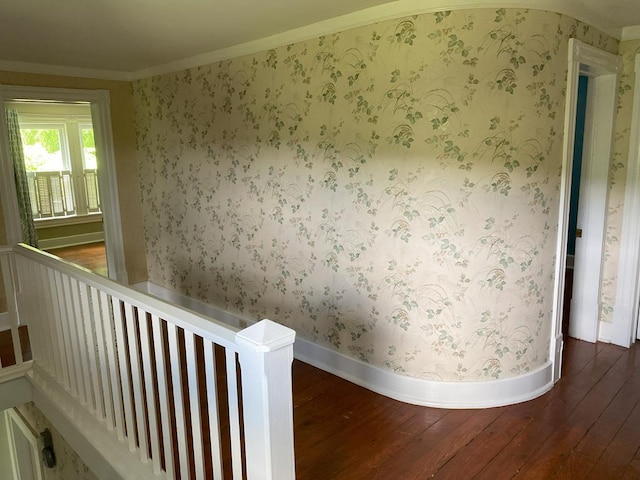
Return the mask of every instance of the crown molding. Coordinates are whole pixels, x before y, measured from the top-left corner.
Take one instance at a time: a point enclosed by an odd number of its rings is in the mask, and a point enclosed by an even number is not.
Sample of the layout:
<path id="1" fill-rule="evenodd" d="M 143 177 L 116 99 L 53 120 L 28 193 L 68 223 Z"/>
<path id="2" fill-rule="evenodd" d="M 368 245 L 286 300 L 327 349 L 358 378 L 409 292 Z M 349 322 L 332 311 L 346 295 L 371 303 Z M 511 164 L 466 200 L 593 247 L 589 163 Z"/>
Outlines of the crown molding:
<path id="1" fill-rule="evenodd" d="M 431 0 L 426 7 L 424 0 L 400 0 L 369 8 L 274 35 L 200 55 L 132 72 L 132 79 L 137 80 L 196 67 L 256 53 L 275 48 L 362 26 L 407 16 L 450 10 L 506 8 L 520 8 L 549 11 L 563 14 L 575 18 L 595 27 L 616 38 L 621 39 L 621 29 L 610 24 L 598 14 L 588 9 L 581 3 L 574 0 L 511 0 L 503 1 L 469 0 Z"/>
<path id="2" fill-rule="evenodd" d="M 622 30 L 622 41 L 636 40 L 640 40 L 640 25 L 635 25 L 637 26 L 624 27 Z"/>
<path id="3" fill-rule="evenodd" d="M 0 60 L 0 71 L 18 72 L 45 75 L 63 76 L 107 80 L 124 81 L 128 82 L 134 80 L 130 72 L 83 68 L 33 63 L 8 61 Z"/>
<path id="4" fill-rule="evenodd" d="M 483 0 L 431 0 L 427 3 L 423 0 L 398 0 L 387 3 L 248 42 L 163 64 L 130 72 L 80 68 L 17 62 L 0 61 L 0 70 L 4 70 L 31 73 L 125 81 L 131 81 L 183 70 L 256 53 L 275 48 L 366 25 L 407 16 L 450 10 L 509 8 L 517 8 L 548 11 L 563 14 L 589 24 L 618 39 L 626 40 L 640 38 L 640 27 L 618 28 L 601 15 L 589 9 L 580 0 L 505 0 L 501 1 Z"/>

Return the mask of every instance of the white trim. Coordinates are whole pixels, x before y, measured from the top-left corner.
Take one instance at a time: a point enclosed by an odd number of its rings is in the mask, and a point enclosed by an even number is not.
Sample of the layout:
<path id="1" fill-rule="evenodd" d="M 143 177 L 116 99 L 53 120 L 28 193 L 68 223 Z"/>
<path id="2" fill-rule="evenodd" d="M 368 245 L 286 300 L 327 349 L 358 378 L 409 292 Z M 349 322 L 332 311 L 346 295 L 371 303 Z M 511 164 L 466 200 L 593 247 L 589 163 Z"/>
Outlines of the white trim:
<path id="1" fill-rule="evenodd" d="M 182 70 L 263 51 L 362 26 L 402 17 L 448 10 L 508 8 L 542 10 L 563 14 L 582 21 L 618 39 L 627 40 L 637 38 L 639 27 L 617 28 L 603 16 L 589 9 L 584 3 L 573 0 L 522 0 L 500 1 L 470 0 L 398 0 L 308 25 L 277 34 L 198 55 L 130 72 L 29 63 L 25 62 L 0 61 L 0 70 L 42 74 L 61 75 L 73 77 L 96 78 L 109 80 L 130 81 Z"/>
<path id="2" fill-rule="evenodd" d="M 101 223 L 103 220 L 102 213 L 90 213 L 86 215 L 78 215 L 63 217 L 54 217 L 38 219 L 34 220 L 36 228 L 38 230 L 57 227 L 75 225 L 95 223 Z"/>
<path id="3" fill-rule="evenodd" d="M 573 292 L 571 300 L 569 331 L 572 337 L 592 342 L 596 342 L 598 335 L 598 324 L 600 316 L 601 283 L 606 237 L 606 218 L 608 209 L 609 179 L 609 168 L 613 142 L 615 113 L 618 77 L 616 73 L 607 73 L 597 68 L 584 70 L 593 72 L 595 76 L 590 77 L 587 98 L 587 108 L 583 147 L 583 156 L 578 215 L 578 226 L 583 232 L 582 237 L 576 240 L 573 285 Z"/>
<path id="4" fill-rule="evenodd" d="M 538 369 L 517 377 L 487 381 L 463 381 L 459 382 L 430 380 L 406 376 L 379 368 L 305 340 L 298 338 L 294 347 L 295 357 L 301 360 L 375 392 L 397 400 L 412 404 L 437 408 L 461 409 L 498 407 L 531 400 L 549 391 L 553 387 L 552 363 L 548 362 Z"/>
<path id="5" fill-rule="evenodd" d="M 597 340 L 600 342 L 611 343 L 612 334 L 613 330 L 613 324 L 610 322 L 606 322 L 600 321 L 598 328 L 598 335 Z"/>
<path id="6" fill-rule="evenodd" d="M 115 155 L 113 143 L 112 125 L 110 113 L 110 96 L 108 91 L 100 90 L 95 92 L 97 99 L 91 103 L 91 107 L 98 164 L 98 182 L 101 196 L 100 203 L 104 221 L 104 234 L 107 253 L 107 261 L 109 278 L 117 280 L 128 285 L 128 276 L 124 256 L 124 242 L 122 232 L 121 212 L 119 203 L 118 184 L 115 166 Z"/>
<path id="7" fill-rule="evenodd" d="M 406 16 L 424 14 L 450 10 L 508 8 L 519 8 L 550 11 L 566 15 L 591 25 L 620 40 L 622 33 L 622 29 L 614 26 L 601 15 L 588 9 L 583 3 L 577 3 L 573 0 L 522 0 L 500 1 L 470 0 L 432 0 L 428 2 L 421 0 L 398 0 L 287 31 L 285 32 L 187 58 L 131 72 L 132 81 L 154 76 L 183 70 L 255 53 L 367 25 Z"/>
<path id="8" fill-rule="evenodd" d="M 296 358 L 378 393 L 403 402 L 431 407 L 456 409 L 497 407 L 531 400 L 549 391 L 553 385 L 553 362 L 548 362 L 536 370 L 517 377 L 483 382 L 465 382 L 437 381 L 406 376 L 368 364 L 301 338 L 297 335 L 294 347 L 294 353 Z M 241 317 L 200 301 L 192 299 L 180 293 L 149 282 L 141 282 L 132 287 L 138 290 L 157 296 L 167 301 L 195 311 L 236 327 L 243 327 L 256 321 Z M 555 364 L 560 363 L 556 355 Z"/>
<path id="9" fill-rule="evenodd" d="M 13 409 L 5 410 L 5 419 L 9 443 L 11 461 L 15 480 L 20 480 L 28 478 L 36 480 L 42 480 L 44 476 L 39 448 L 39 435 L 27 421 L 21 416 L 19 412 Z M 16 442 L 17 435 L 21 435 L 28 443 L 28 449 L 20 451 L 24 446 L 23 442 Z M 30 472 L 24 478 L 20 472 Z M 25 465 L 20 463 L 26 460 L 28 463 Z"/>
<path id="10" fill-rule="evenodd" d="M 0 71 L 6 71 L 28 73 L 47 75 L 58 75 L 72 77 L 88 78 L 108 80 L 125 81 L 132 81 L 132 76 L 130 72 L 74 67 L 23 62 L 0 60 Z"/>
<path id="11" fill-rule="evenodd" d="M 623 206 L 623 213 L 617 281 L 616 300 L 613 313 L 613 329 L 611 341 L 615 344 L 628 347 L 635 341 L 637 320 L 639 315 L 638 304 L 640 297 L 640 181 L 640 54 L 637 54 L 635 64 L 635 79 L 633 105 L 625 194 Z"/>
<path id="12" fill-rule="evenodd" d="M 622 29 L 622 33 L 621 40 L 623 41 L 636 40 L 640 39 L 640 25 L 625 27 Z"/>
<path id="13" fill-rule="evenodd" d="M 564 347 L 557 342 L 563 342 L 562 329 L 562 320 L 564 309 L 565 274 L 567 258 L 567 243 L 573 156 L 574 152 L 576 110 L 578 91 L 578 82 L 580 74 L 585 74 L 595 79 L 602 77 L 602 81 L 592 82 L 591 91 L 597 90 L 591 104 L 597 108 L 591 116 L 597 116 L 598 126 L 606 122 L 605 116 L 612 122 L 615 109 L 615 100 L 608 106 L 600 98 L 611 93 L 610 89 L 613 85 L 613 98 L 615 99 L 616 77 L 620 67 L 620 58 L 574 39 L 570 39 L 568 47 L 568 65 L 562 166 L 557 240 L 551 339 L 549 356 L 554 359 L 554 381 L 558 381 L 561 374 L 561 353 Z M 597 339 L 597 319 L 599 295 L 592 295 L 595 302 L 590 307 L 595 313 L 583 328 L 569 325 L 583 338 L 593 341 Z M 589 222 L 595 227 L 586 232 L 588 236 L 602 237 L 604 230 L 604 224 L 598 225 L 599 219 Z M 586 267 L 578 265 L 582 259 L 578 258 L 574 268 L 574 288 L 581 280 L 575 276 L 582 275 L 578 270 Z M 604 203 L 606 203 L 608 191 L 607 175 L 603 178 L 592 179 L 604 183 Z M 602 264 L 601 255 L 594 257 L 598 263 L 594 270 L 601 273 Z M 589 237 L 590 244 L 597 250 L 598 246 L 596 241 Z M 587 169 L 593 166 L 593 159 L 586 159 Z M 596 289 L 599 288 L 600 273 L 591 284 L 597 283 Z M 599 139 L 606 143 L 601 132 Z M 612 132 L 608 125 L 604 130 Z M 577 305 L 571 311 L 576 314 Z M 610 162 L 605 162 L 607 170 Z M 576 258 L 580 254 L 576 249 Z M 598 152 L 602 150 L 598 144 Z M 602 241 L 598 248 L 602 249 Z M 584 198 L 581 194 L 581 203 Z"/>
<path id="14" fill-rule="evenodd" d="M 551 342 L 552 350 L 551 350 L 553 361 L 553 381 L 554 383 L 560 380 L 561 376 L 563 361 L 563 353 L 564 347 L 563 334 L 561 333 L 552 337 Z"/>
<path id="15" fill-rule="evenodd" d="M 103 232 L 94 232 L 90 233 L 68 236 L 38 240 L 39 248 L 45 250 L 73 246 L 82 245 L 104 241 L 104 236 Z"/>
<path id="16" fill-rule="evenodd" d="M 98 177 L 104 223 L 104 230 L 109 276 L 123 283 L 129 283 L 124 258 L 124 249 L 121 226 L 121 220 L 110 114 L 110 99 L 108 91 L 14 86 L 0 85 L 0 103 L 20 99 L 25 99 L 72 103 L 90 103 L 94 128 L 97 155 L 101 162 L 98 171 Z M 15 245 L 21 241 L 20 223 L 13 174 L 13 168 L 11 163 L 4 115 L 0 115 L 0 187 L 8 244 Z"/>

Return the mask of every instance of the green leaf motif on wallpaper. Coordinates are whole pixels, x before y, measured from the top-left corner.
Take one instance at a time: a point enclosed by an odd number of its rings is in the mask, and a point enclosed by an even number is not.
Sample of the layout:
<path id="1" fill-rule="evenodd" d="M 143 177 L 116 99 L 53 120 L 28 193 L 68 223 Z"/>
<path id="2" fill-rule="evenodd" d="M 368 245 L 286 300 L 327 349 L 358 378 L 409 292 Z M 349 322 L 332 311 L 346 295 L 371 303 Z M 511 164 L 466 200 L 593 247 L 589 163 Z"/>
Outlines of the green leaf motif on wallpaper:
<path id="1" fill-rule="evenodd" d="M 274 69 L 276 69 L 278 63 L 276 50 L 272 49 L 267 52 L 267 54 L 266 58 L 264 62 L 267 67 Z"/>
<path id="2" fill-rule="evenodd" d="M 329 103 L 334 104 L 337 97 L 336 93 L 335 84 L 331 82 L 327 82 L 322 88 L 321 93 L 319 98 L 324 101 Z"/>
<path id="3" fill-rule="evenodd" d="M 394 237 L 399 239 L 407 243 L 408 243 L 410 238 L 411 238 L 410 227 L 408 222 L 404 220 L 395 220 L 391 227 L 391 232 Z"/>
<path id="4" fill-rule="evenodd" d="M 490 82 L 489 86 L 492 88 L 496 88 L 499 90 L 504 90 L 509 93 L 513 95 L 517 86 L 516 82 L 517 78 L 514 69 L 507 68 L 499 71 L 494 78 L 494 82 Z"/>
<path id="5" fill-rule="evenodd" d="M 509 174 L 505 172 L 499 172 L 492 177 L 490 185 L 490 189 L 495 193 L 499 193 L 507 197 L 511 188 L 511 180 Z M 489 190 L 489 188 L 486 189 Z"/>
<path id="6" fill-rule="evenodd" d="M 399 22 L 395 28 L 394 35 L 389 37 L 389 41 L 392 43 L 400 43 L 409 45 L 413 45 L 413 43 L 417 36 L 416 31 L 416 27 L 413 21 L 409 20 L 404 20 Z"/>
<path id="7" fill-rule="evenodd" d="M 443 20 L 451 15 L 452 12 L 450 11 L 444 11 L 440 12 L 436 12 L 434 15 L 435 17 L 436 23 L 442 23 Z"/>
<path id="8" fill-rule="evenodd" d="M 391 317 L 392 324 L 397 325 L 404 331 L 408 331 L 408 329 L 411 324 L 408 313 L 405 309 L 401 308 L 397 308 L 393 310 Z"/>
<path id="9" fill-rule="evenodd" d="M 391 136 L 387 137 L 388 143 L 393 144 L 400 145 L 406 148 L 410 148 L 414 140 L 414 134 L 413 130 L 411 126 L 407 124 L 403 124 L 396 126 Z"/>
<path id="10" fill-rule="evenodd" d="M 137 151 L 140 156 L 141 191 L 151 279 L 243 315 L 276 318 L 299 331 L 304 338 L 380 367 L 423 378 L 478 381 L 505 378 L 540 367 L 546 358 L 550 302 L 548 279 L 552 263 L 553 209 L 558 197 L 556 163 L 561 145 L 561 113 L 564 99 L 562 57 L 571 26 L 577 38 L 613 51 L 617 42 L 571 18 L 542 11 L 492 8 L 438 12 L 382 22 L 203 67 L 181 72 L 134 82 Z M 617 238 L 614 230 L 607 232 L 607 241 Z M 614 156 L 614 168 L 625 160 Z M 490 312 L 482 322 L 479 312 Z"/>

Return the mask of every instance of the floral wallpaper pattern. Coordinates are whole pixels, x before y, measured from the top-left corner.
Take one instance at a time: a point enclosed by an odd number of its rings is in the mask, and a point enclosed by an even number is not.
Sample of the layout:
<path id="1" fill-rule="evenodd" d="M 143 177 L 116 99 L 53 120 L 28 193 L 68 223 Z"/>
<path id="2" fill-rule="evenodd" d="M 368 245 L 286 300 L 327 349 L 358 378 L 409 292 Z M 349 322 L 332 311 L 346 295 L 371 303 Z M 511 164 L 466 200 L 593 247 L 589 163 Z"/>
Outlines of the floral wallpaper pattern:
<path id="1" fill-rule="evenodd" d="M 543 11 L 508 9 L 479 9 L 441 12 L 388 21 L 239 58 L 134 82 L 136 129 L 150 281 L 248 317 L 272 319 L 294 328 L 301 337 L 380 367 L 411 376 L 439 380 L 488 380 L 518 376 L 548 361 L 562 148 L 568 38 L 573 37 L 615 53 L 618 41 L 572 18 Z"/>

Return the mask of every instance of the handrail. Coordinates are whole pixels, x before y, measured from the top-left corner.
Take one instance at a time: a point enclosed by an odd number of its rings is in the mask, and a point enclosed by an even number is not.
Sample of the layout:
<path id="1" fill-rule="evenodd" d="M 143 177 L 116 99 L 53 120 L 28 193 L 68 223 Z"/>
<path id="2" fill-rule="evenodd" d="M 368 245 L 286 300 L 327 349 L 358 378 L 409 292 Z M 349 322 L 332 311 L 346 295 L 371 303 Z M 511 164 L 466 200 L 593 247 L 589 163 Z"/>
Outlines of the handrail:
<path id="1" fill-rule="evenodd" d="M 193 329 L 194 333 L 211 340 L 216 334 L 226 347 L 235 343 L 235 334 L 239 329 L 188 309 L 174 305 L 159 298 L 133 289 L 108 278 L 96 274 L 85 268 L 25 244 L 20 244 L 16 246 L 0 246 L 0 254 L 13 252 L 30 259 L 68 275 L 71 275 L 87 284 L 108 294 L 119 298 L 137 307 L 143 308 L 150 313 L 160 316 L 169 316 L 179 327 Z"/>
<path id="2" fill-rule="evenodd" d="M 246 471 L 247 480 L 294 480 L 291 368 L 295 331 L 266 319 L 240 331 L 207 317 L 134 290 L 31 247 L 19 245 L 14 247 L 0 247 L 4 284 L 12 294 L 14 323 L 28 323 L 33 355 L 32 373 L 29 377 L 39 400 L 47 399 L 79 432 L 88 431 L 85 441 L 94 442 L 122 478 L 241 479 Z M 105 449 L 106 439 L 114 445 Z"/>

